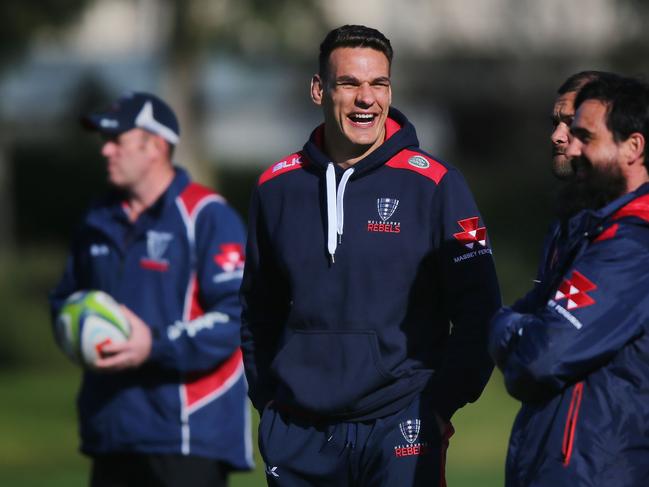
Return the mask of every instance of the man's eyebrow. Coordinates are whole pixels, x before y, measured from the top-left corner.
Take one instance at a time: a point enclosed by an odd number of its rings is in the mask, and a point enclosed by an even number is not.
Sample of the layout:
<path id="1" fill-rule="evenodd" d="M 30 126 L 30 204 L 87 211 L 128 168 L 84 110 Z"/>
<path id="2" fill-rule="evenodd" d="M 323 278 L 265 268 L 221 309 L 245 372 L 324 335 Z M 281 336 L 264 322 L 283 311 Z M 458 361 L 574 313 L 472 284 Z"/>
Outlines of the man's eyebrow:
<path id="1" fill-rule="evenodd" d="M 350 82 L 357 83 L 358 81 L 359 80 L 355 77 L 350 75 L 342 75 L 338 77 L 334 80 L 338 83 L 341 82 Z"/>
<path id="2" fill-rule="evenodd" d="M 554 114 L 553 112 L 553 117 L 559 119 L 564 120 L 569 119 L 573 119 L 575 115 L 575 113 L 565 112 L 555 112 Z"/>
<path id="3" fill-rule="evenodd" d="M 390 78 L 386 76 L 381 76 L 376 78 L 371 82 L 376 83 L 390 83 Z"/>
<path id="4" fill-rule="evenodd" d="M 342 83 L 346 82 L 355 83 L 360 83 L 360 81 L 355 77 L 351 75 L 341 75 L 335 79 L 335 83 Z M 381 76 L 371 80 L 370 83 L 390 83 L 390 78 L 386 76 Z"/>

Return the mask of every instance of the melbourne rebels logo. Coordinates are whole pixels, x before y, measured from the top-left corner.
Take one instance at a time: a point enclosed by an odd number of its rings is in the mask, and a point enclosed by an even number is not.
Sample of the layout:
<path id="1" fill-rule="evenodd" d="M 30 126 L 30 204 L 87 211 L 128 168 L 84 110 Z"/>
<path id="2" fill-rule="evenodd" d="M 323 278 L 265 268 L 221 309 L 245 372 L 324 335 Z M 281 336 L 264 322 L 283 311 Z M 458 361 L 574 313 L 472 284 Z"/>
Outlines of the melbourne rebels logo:
<path id="1" fill-rule="evenodd" d="M 399 203 L 399 199 L 389 198 L 377 198 L 377 208 L 380 218 L 384 221 L 388 220 L 394 213 L 397 208 Z"/>
<path id="2" fill-rule="evenodd" d="M 165 232 L 160 232 L 151 230 L 147 232 L 147 257 L 143 257 L 140 261 L 141 267 L 149 270 L 162 271 L 167 271 L 169 266 L 168 260 L 163 257 L 169 245 L 173 238 L 173 234 Z"/>
<path id="3" fill-rule="evenodd" d="M 417 456 L 425 454 L 429 451 L 427 442 L 417 442 L 421 427 L 421 419 L 409 419 L 399 423 L 399 429 L 403 437 L 408 443 L 394 446 L 395 457 L 402 457 Z"/>
<path id="4" fill-rule="evenodd" d="M 374 220 L 368 220 L 368 225 L 367 229 L 369 232 L 390 233 L 400 233 L 400 222 L 389 222 L 397 209 L 399 204 L 399 200 L 395 198 L 382 197 L 377 199 L 376 205 L 380 221 Z"/>
<path id="5" fill-rule="evenodd" d="M 564 279 L 557 291 L 555 295 L 554 300 L 558 302 L 564 299 L 566 300 L 566 309 L 571 310 L 595 304 L 595 300 L 587 294 L 590 291 L 594 290 L 598 287 L 579 272 L 575 270 L 570 278 Z"/>
<path id="6" fill-rule="evenodd" d="M 401 432 L 403 436 L 408 443 L 414 443 L 417 439 L 419 435 L 421 424 L 421 419 L 410 419 L 400 423 L 399 426 Z"/>

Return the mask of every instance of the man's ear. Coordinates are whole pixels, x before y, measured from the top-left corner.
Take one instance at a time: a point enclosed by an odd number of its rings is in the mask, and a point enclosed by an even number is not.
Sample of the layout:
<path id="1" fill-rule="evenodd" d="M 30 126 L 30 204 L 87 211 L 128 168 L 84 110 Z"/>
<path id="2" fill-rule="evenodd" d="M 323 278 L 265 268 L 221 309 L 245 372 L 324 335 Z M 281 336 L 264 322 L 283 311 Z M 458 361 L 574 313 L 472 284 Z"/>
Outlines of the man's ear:
<path id="1" fill-rule="evenodd" d="M 644 136 L 638 132 L 633 132 L 624 142 L 624 156 L 628 165 L 631 165 L 635 163 L 643 164 L 644 160 L 645 144 L 646 142 Z"/>
<path id="2" fill-rule="evenodd" d="M 324 83 L 322 79 L 319 74 L 314 74 L 311 80 L 311 86 L 310 88 L 312 101 L 317 105 L 322 105 L 324 90 Z"/>
<path id="3" fill-rule="evenodd" d="M 151 146 L 155 153 L 155 157 L 168 157 L 168 145 L 165 139 L 160 136 L 156 134 L 151 134 L 149 140 Z"/>

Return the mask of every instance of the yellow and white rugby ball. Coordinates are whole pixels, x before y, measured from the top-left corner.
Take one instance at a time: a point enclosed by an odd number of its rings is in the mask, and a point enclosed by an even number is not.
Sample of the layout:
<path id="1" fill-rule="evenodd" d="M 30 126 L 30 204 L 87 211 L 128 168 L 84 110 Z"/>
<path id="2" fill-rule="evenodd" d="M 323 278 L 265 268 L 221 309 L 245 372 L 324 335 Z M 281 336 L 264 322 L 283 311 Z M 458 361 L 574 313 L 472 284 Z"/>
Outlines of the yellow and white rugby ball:
<path id="1" fill-rule="evenodd" d="M 97 360 L 101 356 L 103 347 L 110 343 L 125 342 L 131 334 L 130 324 L 122 312 L 118 303 L 109 295 L 103 291 L 93 290 L 74 292 L 65 302 L 58 316 L 56 324 L 56 333 L 58 342 L 64 353 L 74 362 L 85 367 L 93 368 Z"/>

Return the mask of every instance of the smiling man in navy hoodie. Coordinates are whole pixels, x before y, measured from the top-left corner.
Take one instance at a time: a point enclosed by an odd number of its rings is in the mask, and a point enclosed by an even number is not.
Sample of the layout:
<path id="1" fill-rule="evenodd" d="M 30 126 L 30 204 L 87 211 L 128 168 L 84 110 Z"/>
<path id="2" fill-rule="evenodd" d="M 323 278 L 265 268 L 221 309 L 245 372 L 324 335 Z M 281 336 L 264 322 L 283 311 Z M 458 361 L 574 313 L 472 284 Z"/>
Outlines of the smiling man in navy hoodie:
<path id="1" fill-rule="evenodd" d="M 261 415 L 259 440 L 269 486 L 419 486 L 444 485 L 445 451 L 453 430 L 449 420 L 457 409 L 479 397 L 493 369 L 486 347 L 488 321 L 499 305 L 500 299 L 486 228 L 467 185 L 457 169 L 421 151 L 413 125 L 391 105 L 391 44 L 376 29 L 347 25 L 331 31 L 320 46 L 319 71 L 311 81 L 311 98 L 324 112 L 324 124 L 316 128 L 302 150 L 278 161 L 262 174 L 253 194 L 242 296 L 242 345 L 251 399 Z"/>

